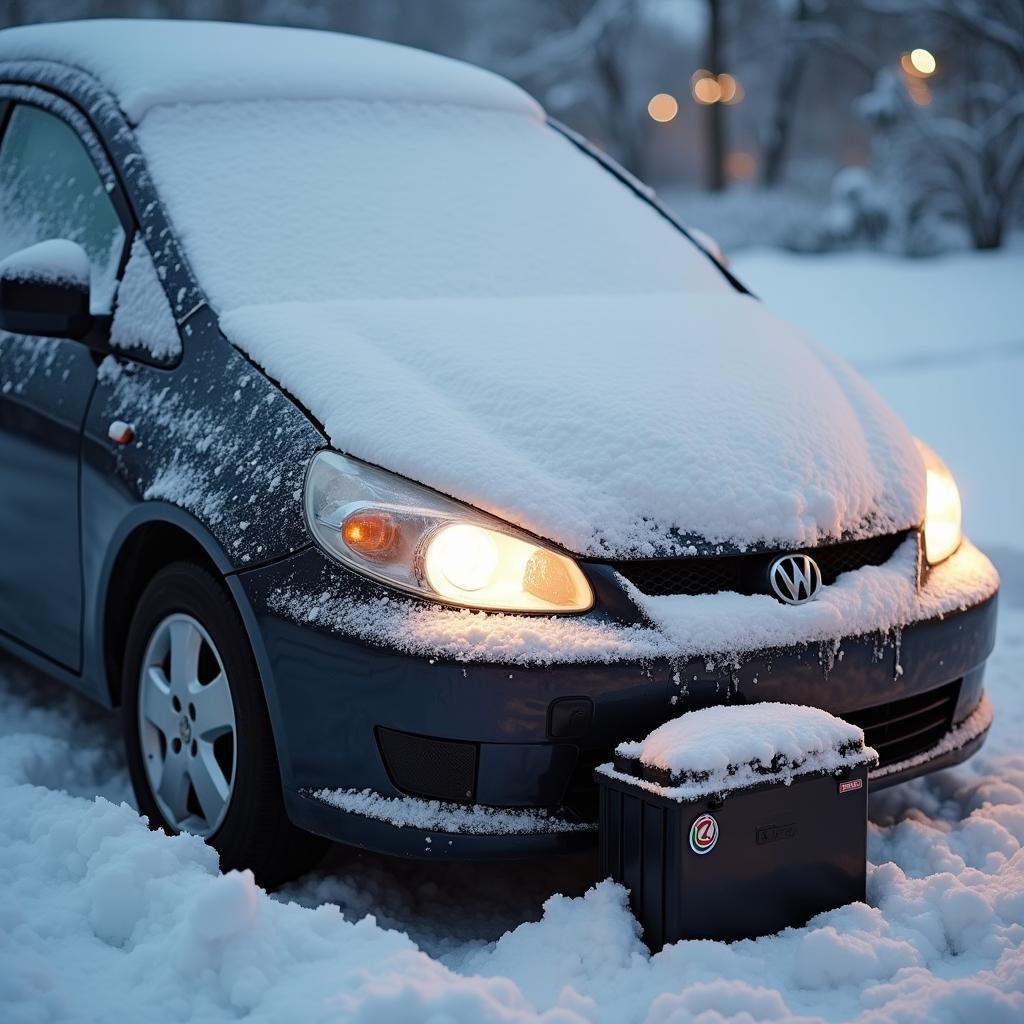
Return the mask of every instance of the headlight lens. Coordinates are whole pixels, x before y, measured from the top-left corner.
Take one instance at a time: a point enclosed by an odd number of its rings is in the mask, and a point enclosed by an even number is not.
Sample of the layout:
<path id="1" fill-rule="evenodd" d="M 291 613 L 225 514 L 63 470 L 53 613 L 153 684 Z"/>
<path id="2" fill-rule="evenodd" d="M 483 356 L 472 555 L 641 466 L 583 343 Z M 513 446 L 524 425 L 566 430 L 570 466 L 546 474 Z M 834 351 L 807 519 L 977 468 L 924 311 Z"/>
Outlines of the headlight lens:
<path id="1" fill-rule="evenodd" d="M 542 612 L 582 612 L 594 604 L 591 587 L 575 561 L 497 519 L 395 475 L 331 451 L 322 451 L 313 458 L 306 477 L 304 503 L 309 530 L 322 548 L 344 564 L 373 579 L 434 600 L 481 609 Z"/>
<path id="2" fill-rule="evenodd" d="M 962 511 L 960 494 L 952 473 L 937 455 L 926 445 L 918 439 L 917 444 L 925 463 L 927 474 L 927 492 L 924 530 L 925 540 L 925 554 L 929 564 L 934 565 L 946 559 L 956 551 L 962 541 Z"/>

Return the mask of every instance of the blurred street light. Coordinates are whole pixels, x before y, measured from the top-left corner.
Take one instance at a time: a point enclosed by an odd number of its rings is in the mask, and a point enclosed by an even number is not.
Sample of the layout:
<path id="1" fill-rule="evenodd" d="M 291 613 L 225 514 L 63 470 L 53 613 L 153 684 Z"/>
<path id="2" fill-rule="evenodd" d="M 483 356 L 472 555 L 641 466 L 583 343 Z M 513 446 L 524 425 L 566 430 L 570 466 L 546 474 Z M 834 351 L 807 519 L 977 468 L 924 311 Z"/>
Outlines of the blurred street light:
<path id="1" fill-rule="evenodd" d="M 926 81 L 937 71 L 937 60 L 931 52 L 923 48 L 916 48 L 901 55 L 900 64 L 903 74 L 904 82 L 910 99 L 918 106 L 928 106 L 932 101 L 932 94 Z"/>
<path id="2" fill-rule="evenodd" d="M 677 116 L 679 107 L 675 97 L 666 93 L 658 93 L 651 98 L 648 104 L 648 113 L 653 120 L 660 123 L 666 123 L 671 121 Z"/>
<path id="3" fill-rule="evenodd" d="M 906 73 L 917 78 L 927 78 L 933 75 L 937 68 L 937 60 L 931 52 L 923 48 L 916 48 L 901 55 L 901 66 Z"/>
<path id="4" fill-rule="evenodd" d="M 692 86 L 693 95 L 697 102 L 707 105 L 719 102 L 722 97 L 722 92 L 721 87 L 717 79 L 709 76 L 698 79 Z"/>
<path id="5" fill-rule="evenodd" d="M 741 102 L 744 96 L 743 87 L 733 75 L 727 73 L 723 73 L 716 76 L 706 69 L 698 69 L 691 77 L 691 87 L 693 98 L 702 105 L 709 105 L 721 102 L 727 104 L 735 104 Z"/>
<path id="6" fill-rule="evenodd" d="M 734 180 L 741 181 L 751 180 L 755 175 L 757 167 L 755 157 L 749 152 L 736 150 L 729 153 L 726 159 L 726 170 L 729 177 Z"/>

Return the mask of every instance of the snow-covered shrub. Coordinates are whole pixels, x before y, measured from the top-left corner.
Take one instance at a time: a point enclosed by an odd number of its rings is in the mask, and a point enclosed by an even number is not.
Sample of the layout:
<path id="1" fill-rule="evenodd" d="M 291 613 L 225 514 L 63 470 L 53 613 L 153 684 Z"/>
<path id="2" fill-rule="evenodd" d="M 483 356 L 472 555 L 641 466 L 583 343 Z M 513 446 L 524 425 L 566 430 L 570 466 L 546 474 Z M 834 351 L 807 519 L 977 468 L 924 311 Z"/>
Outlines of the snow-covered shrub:
<path id="1" fill-rule="evenodd" d="M 942 246 L 942 221 L 952 221 L 962 225 L 977 250 L 1000 247 L 1010 227 L 1021 217 L 1024 198 L 1024 37 L 1020 13 L 996 0 L 977 0 L 969 5 L 958 0 L 932 0 L 927 4 L 908 0 L 868 1 L 869 8 L 903 17 L 920 30 L 929 30 L 943 47 L 937 71 L 920 74 L 886 68 L 877 74 L 873 90 L 859 100 L 855 108 L 873 132 L 873 162 L 879 177 L 901 205 L 902 249 L 911 253 L 930 252 Z"/>

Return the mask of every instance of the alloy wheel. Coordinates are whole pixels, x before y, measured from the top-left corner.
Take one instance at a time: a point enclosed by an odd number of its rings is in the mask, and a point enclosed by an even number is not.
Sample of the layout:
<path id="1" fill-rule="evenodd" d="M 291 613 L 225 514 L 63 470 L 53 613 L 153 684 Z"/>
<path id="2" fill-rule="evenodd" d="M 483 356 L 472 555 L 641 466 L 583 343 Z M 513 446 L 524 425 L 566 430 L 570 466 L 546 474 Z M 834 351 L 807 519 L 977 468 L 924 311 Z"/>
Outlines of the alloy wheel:
<path id="1" fill-rule="evenodd" d="M 176 829 L 207 838 L 215 833 L 226 815 L 234 787 L 237 758 L 235 711 L 229 681 L 219 652 L 205 628 L 191 615 L 176 613 L 164 618 L 152 632 L 142 662 L 139 679 L 138 724 L 142 755 L 151 792 L 165 820 Z"/>

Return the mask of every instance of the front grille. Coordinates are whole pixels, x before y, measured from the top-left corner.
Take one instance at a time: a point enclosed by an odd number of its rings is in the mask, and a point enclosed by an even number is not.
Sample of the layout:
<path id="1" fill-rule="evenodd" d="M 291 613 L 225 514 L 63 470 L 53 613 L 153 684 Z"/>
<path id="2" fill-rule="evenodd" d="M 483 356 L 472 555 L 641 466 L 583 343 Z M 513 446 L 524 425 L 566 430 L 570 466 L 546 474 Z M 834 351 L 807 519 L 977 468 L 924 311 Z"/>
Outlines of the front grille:
<path id="1" fill-rule="evenodd" d="M 775 558 L 794 551 L 770 551 L 726 556 L 622 560 L 611 563 L 613 568 L 645 594 L 653 596 L 678 594 L 695 595 L 729 591 L 747 595 L 769 593 L 768 570 Z M 884 564 L 911 534 L 910 530 L 863 540 L 847 541 L 810 548 L 799 549 L 814 558 L 820 568 L 823 584 L 831 584 L 843 573 L 866 566 Z"/>
<path id="2" fill-rule="evenodd" d="M 934 747 L 951 728 L 960 688 L 960 679 L 944 686 L 904 699 L 841 715 L 846 720 L 864 730 L 866 744 L 878 751 L 881 766 L 897 763 L 922 753 Z"/>

